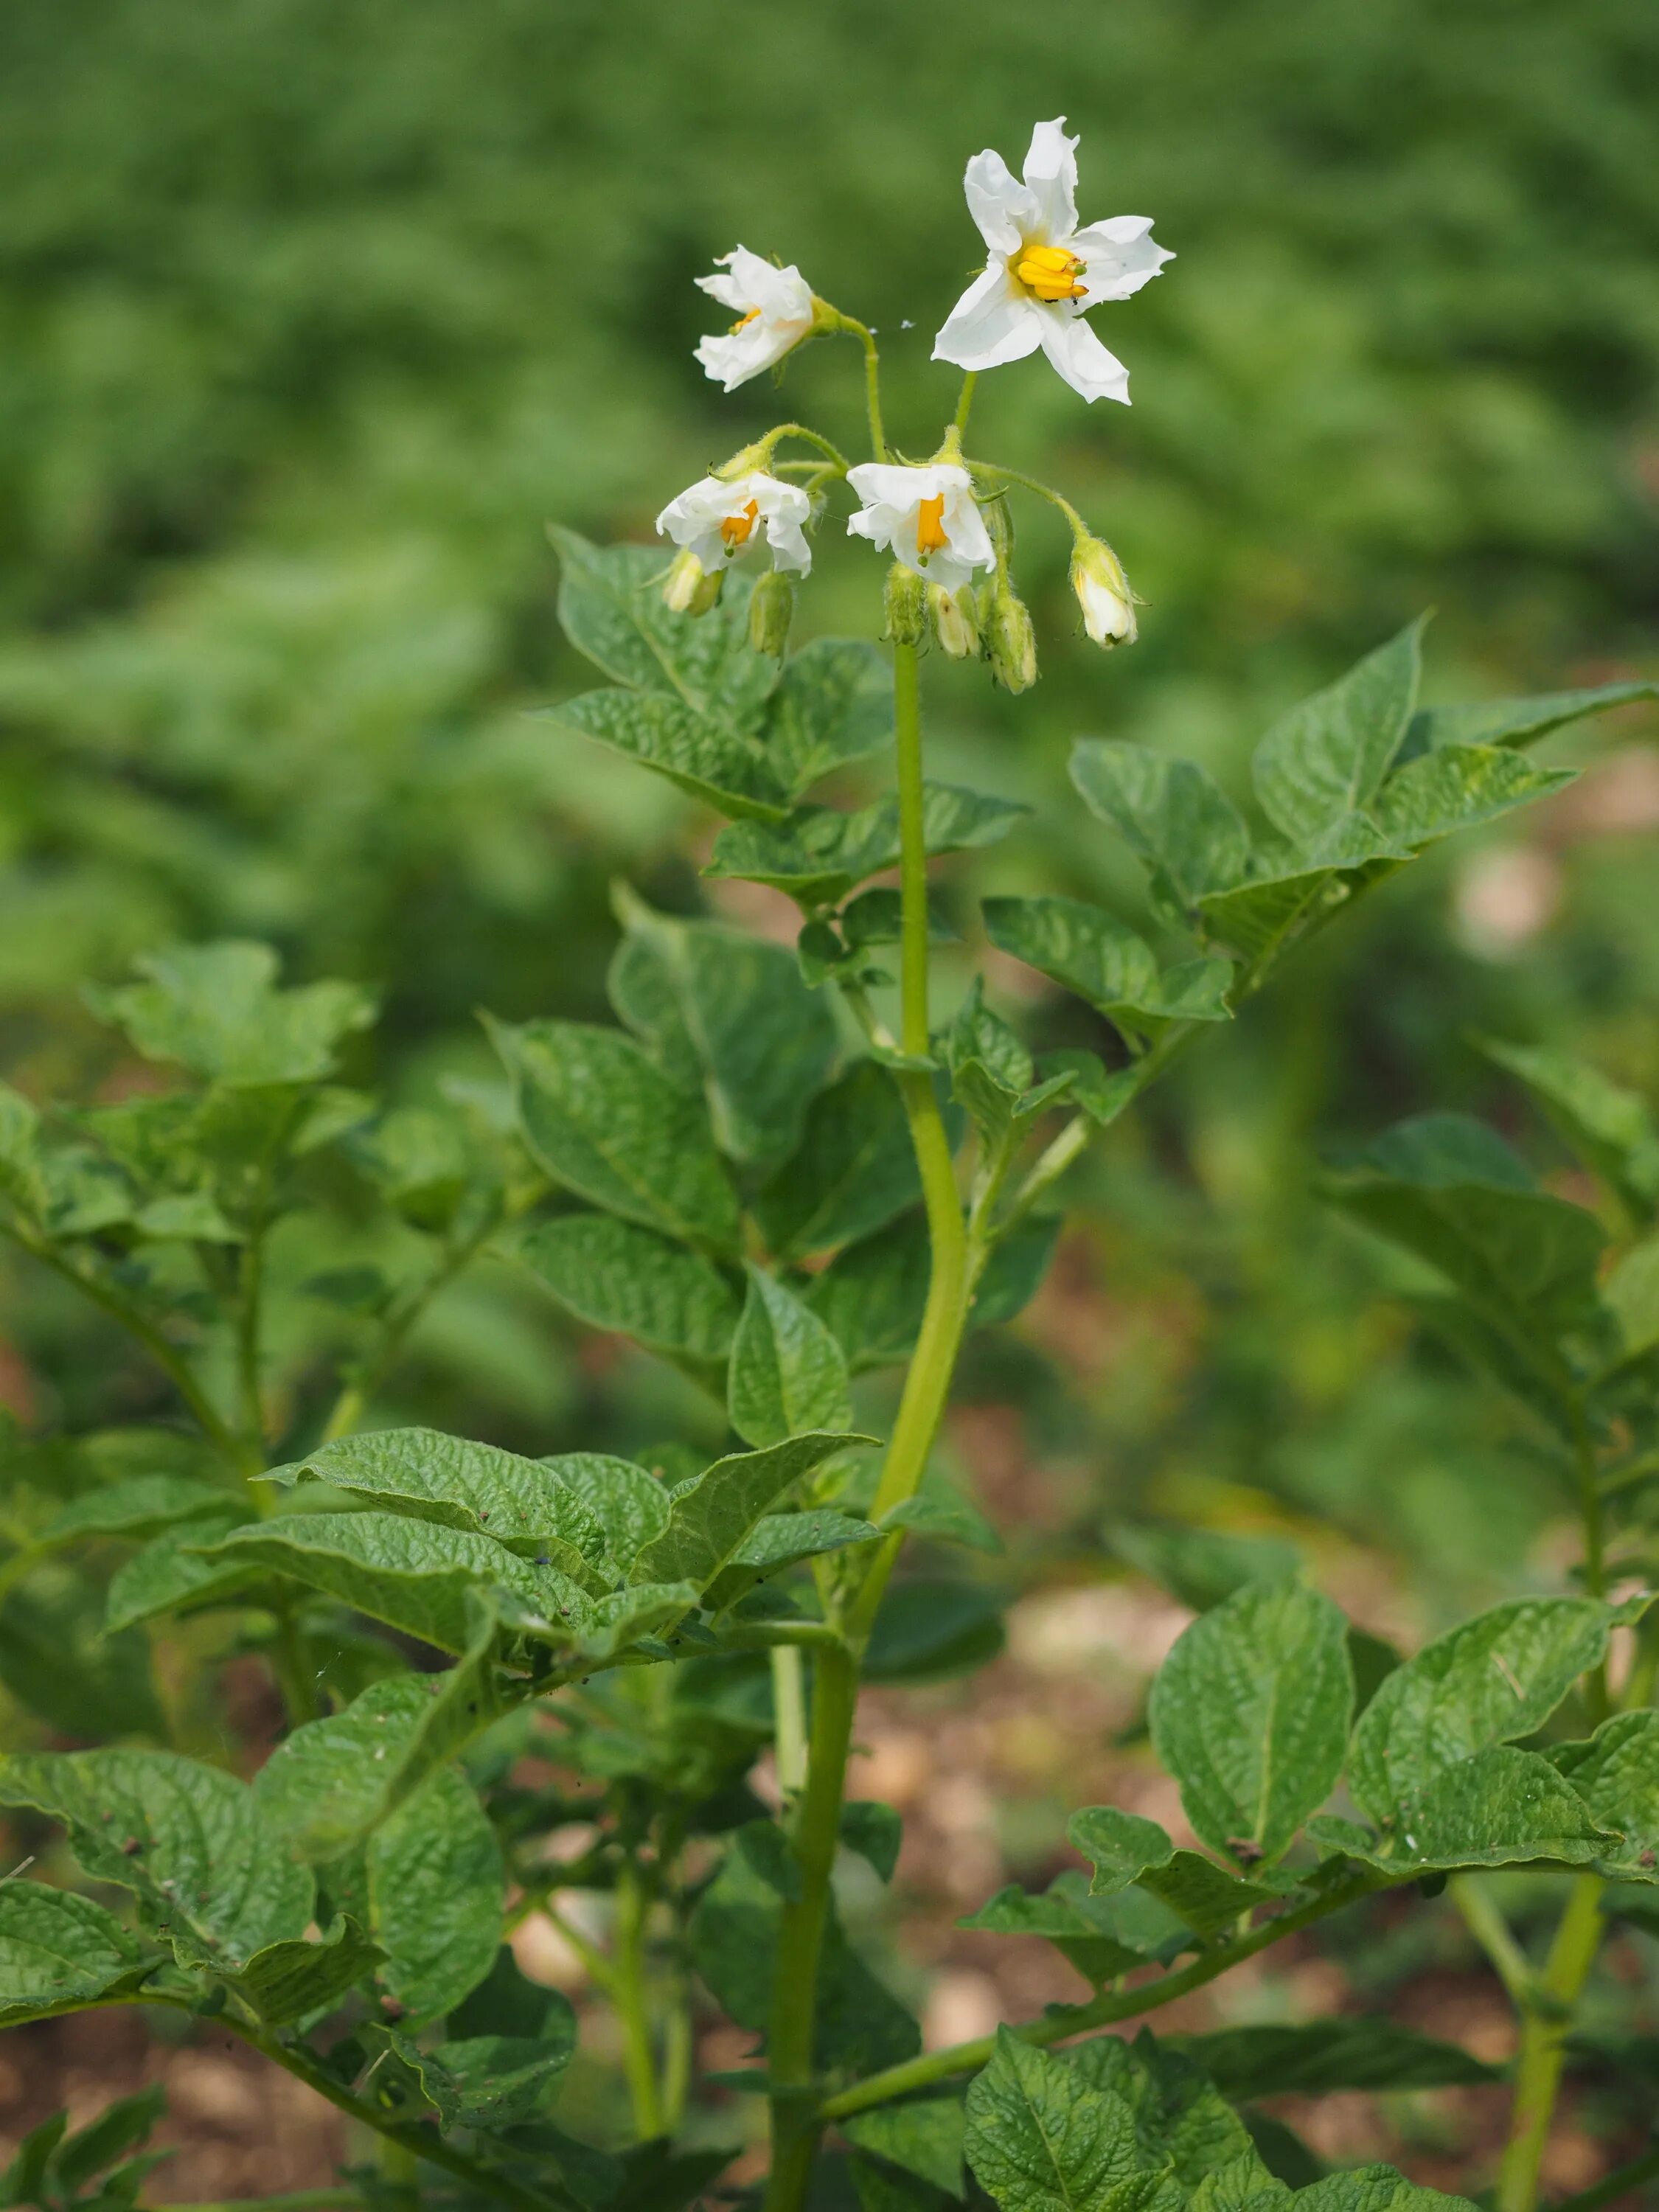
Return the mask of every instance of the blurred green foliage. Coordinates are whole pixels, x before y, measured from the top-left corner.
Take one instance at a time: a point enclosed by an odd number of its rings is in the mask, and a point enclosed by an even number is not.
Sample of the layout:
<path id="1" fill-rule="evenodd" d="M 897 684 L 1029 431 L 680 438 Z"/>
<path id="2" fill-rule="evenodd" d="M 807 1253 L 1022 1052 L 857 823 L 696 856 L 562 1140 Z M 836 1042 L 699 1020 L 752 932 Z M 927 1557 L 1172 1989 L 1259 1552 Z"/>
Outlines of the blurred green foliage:
<path id="1" fill-rule="evenodd" d="M 579 681 L 555 635 L 544 520 L 640 538 L 668 495 L 774 417 L 764 385 L 724 401 L 689 359 L 708 310 L 691 280 L 735 240 L 799 263 L 819 290 L 880 327 L 898 442 L 928 448 L 954 386 L 926 356 L 977 247 L 957 185 L 964 156 L 987 143 L 1018 157 L 1034 118 L 1063 111 L 1083 136 L 1083 213 L 1149 212 L 1178 258 L 1161 281 L 1097 323 L 1131 368 L 1133 411 L 1084 406 L 1036 362 L 985 380 L 975 445 L 1065 483 L 1149 600 L 1139 647 L 1104 660 L 1077 636 L 1061 538 L 1039 520 L 1020 552 L 1046 664 L 1041 738 L 1008 750 L 1012 716 L 975 670 L 929 669 L 939 767 L 1038 804 L 1043 885 L 1136 899 L 1066 794 L 1059 764 L 1079 729 L 1180 744 L 1230 780 L 1271 714 L 1431 602 L 1431 697 L 1603 680 L 1653 666 L 1659 323 L 1650 136 L 1659 18 L 1640 0 L 1577 11 L 1490 0 L 1131 0 L 1031 9 L 568 0 L 12 0 L 0 33 L 0 1048 L 34 1094 L 127 1080 L 75 993 L 169 939 L 268 938 L 295 979 L 346 975 L 382 996 L 380 1076 L 408 1099 L 483 1059 L 472 1012 L 592 1013 L 614 938 L 606 881 L 625 871 L 665 904 L 690 904 L 707 821 L 523 710 Z M 1567 747 L 1573 757 L 1632 738 L 1649 771 L 1501 853 L 1509 877 L 1429 866 L 1309 964 L 1299 990 L 1201 1055 L 1150 1124 L 1115 1133 L 1093 1174 L 1095 1243 L 1071 1264 L 1081 1359 L 1064 1382 L 1030 1337 L 980 1364 L 974 1388 L 1024 1405 L 1036 1458 L 1079 1468 L 1085 1522 L 1102 1494 L 1225 1514 L 1263 1490 L 1433 1565 L 1462 1516 L 1500 1579 L 1544 1509 L 1500 1422 L 1377 1296 L 1377 1255 L 1307 1200 L 1312 1149 L 1431 1103 L 1518 1115 L 1515 1091 L 1463 1046 L 1468 1027 L 1573 1044 L 1638 1088 L 1659 1089 L 1659 923 L 1651 897 L 1652 717 L 1638 709 Z M 544 1310 L 492 1278 L 459 1286 L 424 1333 L 409 1401 L 446 1425 L 554 1445 L 684 1419 L 684 1386 L 653 1372 L 621 1414 L 599 1362 L 562 1352 Z M 82 1322 L 36 1283 L 15 1328 L 35 1413 L 86 1391 Z M 828 533 L 806 625 L 870 628 L 878 571 Z M 851 354 L 817 345 L 789 368 L 789 409 L 854 436 Z M 1032 887 L 1018 842 L 958 878 L 1006 890 Z"/>

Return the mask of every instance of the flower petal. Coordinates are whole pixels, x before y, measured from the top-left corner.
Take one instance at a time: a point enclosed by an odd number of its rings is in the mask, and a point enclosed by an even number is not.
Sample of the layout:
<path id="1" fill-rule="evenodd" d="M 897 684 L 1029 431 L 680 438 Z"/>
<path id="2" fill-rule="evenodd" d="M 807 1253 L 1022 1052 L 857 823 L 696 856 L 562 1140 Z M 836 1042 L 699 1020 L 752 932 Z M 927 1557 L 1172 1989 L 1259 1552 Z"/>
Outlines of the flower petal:
<path id="1" fill-rule="evenodd" d="M 1013 252 L 1040 219 L 1036 197 L 1012 175 L 1002 156 L 993 149 L 985 149 L 968 161 L 964 174 L 964 191 L 969 211 L 991 254 L 1005 256 Z"/>
<path id="2" fill-rule="evenodd" d="M 1036 125 L 1024 166 L 1024 182 L 1036 204 L 1043 241 L 1059 244 L 1069 240 L 1076 228 L 1077 138 L 1066 137 L 1063 117 Z"/>
<path id="3" fill-rule="evenodd" d="M 1103 345 L 1089 325 L 1079 317 L 1068 317 L 1057 309 L 1042 310 L 1041 341 L 1044 353 L 1062 379 L 1089 402 L 1105 397 L 1128 404 L 1127 369 Z"/>
<path id="4" fill-rule="evenodd" d="M 1040 312 L 1030 296 L 1016 289 L 1000 257 L 987 268 L 959 300 L 936 337 L 932 357 L 975 372 L 1021 359 L 1036 350 L 1041 342 Z"/>
<path id="5" fill-rule="evenodd" d="M 1086 290 L 1085 307 L 1101 301 L 1127 298 L 1157 274 L 1175 255 L 1156 244 L 1150 235 L 1152 218 L 1119 216 L 1092 224 L 1078 233 L 1070 243 L 1085 265 L 1080 280 Z"/>

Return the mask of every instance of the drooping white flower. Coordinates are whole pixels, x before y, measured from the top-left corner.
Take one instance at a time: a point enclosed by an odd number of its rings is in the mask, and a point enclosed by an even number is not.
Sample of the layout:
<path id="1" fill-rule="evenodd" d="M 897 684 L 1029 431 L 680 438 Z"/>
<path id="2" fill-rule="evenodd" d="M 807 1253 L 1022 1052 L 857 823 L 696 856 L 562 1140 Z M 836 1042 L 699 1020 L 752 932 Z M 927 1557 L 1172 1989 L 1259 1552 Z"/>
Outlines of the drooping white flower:
<path id="1" fill-rule="evenodd" d="M 995 554 L 966 469 L 951 462 L 913 465 L 866 463 L 850 469 L 847 480 L 863 504 L 849 520 L 848 531 L 890 551 L 905 568 L 953 592 L 969 582 L 975 571 L 994 566 Z"/>
<path id="2" fill-rule="evenodd" d="M 729 481 L 710 476 L 689 488 L 666 506 L 656 520 L 656 531 L 692 554 L 706 573 L 717 573 L 763 537 L 771 554 L 773 567 L 805 574 L 811 568 L 811 551 L 803 530 L 811 515 L 811 501 L 805 491 L 763 471 L 752 471 Z"/>
<path id="3" fill-rule="evenodd" d="M 1115 554 L 1103 541 L 1089 537 L 1076 543 L 1071 564 L 1070 580 L 1083 614 L 1086 633 L 1091 641 L 1109 649 L 1120 642 L 1134 642 L 1138 632 L 1134 597 Z"/>
<path id="4" fill-rule="evenodd" d="M 730 392 L 774 366 L 811 331 L 815 312 L 812 291 L 796 266 L 781 267 L 740 246 L 715 259 L 718 273 L 696 279 L 699 287 L 740 317 L 727 332 L 702 337 L 694 355 L 708 376 Z"/>
<path id="5" fill-rule="evenodd" d="M 988 249 L 988 265 L 960 299 L 936 337 L 933 357 L 974 372 L 1020 360 L 1041 347 L 1061 377 L 1088 401 L 1108 397 L 1128 404 L 1127 372 L 1081 318 L 1099 301 L 1126 299 L 1152 277 L 1172 255 L 1153 243 L 1149 217 L 1118 216 L 1079 228 L 1075 204 L 1077 138 L 1066 137 L 1063 118 L 1036 125 L 1019 182 L 999 154 L 987 149 L 968 162 L 963 184 L 969 210 Z"/>

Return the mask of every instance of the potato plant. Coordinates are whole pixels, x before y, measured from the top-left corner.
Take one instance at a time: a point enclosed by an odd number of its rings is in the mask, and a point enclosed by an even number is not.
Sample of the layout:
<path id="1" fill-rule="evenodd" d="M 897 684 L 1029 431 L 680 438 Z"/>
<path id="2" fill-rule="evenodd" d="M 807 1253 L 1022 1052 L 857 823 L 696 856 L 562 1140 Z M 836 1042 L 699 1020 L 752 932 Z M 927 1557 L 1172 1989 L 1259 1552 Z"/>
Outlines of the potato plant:
<path id="1" fill-rule="evenodd" d="M 1127 377 L 1084 316 L 1149 281 L 1166 258 L 1140 217 L 1078 226 L 1072 140 L 1041 125 L 1020 180 L 988 153 L 967 173 L 988 260 L 935 347 L 965 375 L 938 447 L 915 463 L 888 443 L 874 336 L 786 270 L 738 248 L 704 287 L 738 319 L 698 356 L 727 389 L 837 337 L 861 349 L 870 459 L 786 421 L 664 508 L 675 552 L 556 536 L 562 627 L 604 681 L 550 711 L 723 816 L 705 874 L 773 886 L 799 908 L 794 947 L 619 893 L 610 1024 L 486 1019 L 503 1079 L 392 1111 L 341 1079 L 341 1056 L 374 1009 L 351 982 L 283 987 L 271 951 L 242 941 L 168 949 L 91 1000 L 157 1078 L 119 1099 L 45 1107 L 0 1092 L 4 1231 L 40 1269 L 137 1340 L 169 1394 L 149 1425 L 13 1439 L 0 1672 L 40 1729 L 0 1762 L 0 1796 L 39 1862 L 0 1883 L 0 2017 L 10 2026 L 96 2006 L 144 2005 L 210 2020 L 356 2120 L 380 2148 L 328 2202 L 630 2212 L 715 2203 L 1038 2212 L 1433 2212 L 1436 2195 L 1382 2166 L 1316 2178 L 1261 2098 L 1488 2079 L 1470 2053 L 1377 2015 L 1170 2039 L 1115 2033 L 1303 1930 L 1390 1892 L 1453 1893 L 1518 2013 L 1512 2124 L 1494 2202 L 1533 2212 L 1576 2004 L 1611 1920 L 1659 1915 L 1659 1717 L 1641 1513 L 1659 1464 L 1659 1137 L 1640 1103 L 1586 1068 L 1513 1046 L 1491 1048 L 1583 1159 L 1594 1204 L 1552 1194 L 1487 1127 L 1434 1114 L 1389 1130 L 1328 1177 L 1330 1202 L 1408 1256 L 1423 1322 L 1508 1395 L 1583 1522 L 1582 1556 L 1562 1586 L 1492 1608 L 1404 1657 L 1279 1560 L 1172 1547 L 1164 1568 L 1196 1613 L 1152 1683 L 1147 1724 L 1194 1842 L 1115 1806 L 1077 1807 L 1066 1830 L 1076 1864 L 1041 1894 L 1004 1889 L 968 1923 L 1057 1947 L 1088 1993 L 981 2040 L 935 2050 L 842 1925 L 834 1878 L 842 1854 L 891 1876 L 899 1816 L 845 1790 L 861 1684 L 970 1671 L 996 1644 L 986 1583 L 939 1566 L 987 1531 L 932 1457 L 963 1346 L 1024 1306 L 1053 1251 L 1066 1170 L 1182 1055 L 1294 977 L 1297 951 L 1432 846 L 1560 788 L 1532 746 L 1643 686 L 1424 706 L 1417 621 L 1267 730 L 1244 810 L 1192 761 L 1091 737 L 1072 756 L 1075 799 L 1146 872 L 1156 943 L 1102 906 L 1058 895 L 990 898 L 970 917 L 929 887 L 931 860 L 1030 832 L 1020 805 L 927 776 L 923 654 L 977 658 L 1011 691 L 1036 680 L 1036 639 L 1014 583 L 1014 502 L 1048 501 L 1072 527 L 1080 617 L 1102 647 L 1133 641 L 1137 604 L 1116 558 L 1060 493 L 976 453 L 969 438 L 975 377 L 1039 348 L 1085 398 L 1126 398 Z M 726 1449 L 529 1456 L 434 1429 L 373 1426 L 377 1394 L 433 1297 L 486 1253 L 527 1272 L 580 1326 L 632 1339 L 724 1407 Z M 615 2018 L 633 2139 L 585 2142 L 555 2114 L 577 2031 L 570 2003 L 521 1973 L 507 1938 L 534 1912 L 563 1929 Z M 70 2134 L 62 2114 L 29 2136 L 3 2185 L 9 2203 L 118 2207 L 151 2188 L 148 2094 Z M 881 641 L 822 637 L 788 649 L 798 582 L 852 495 L 851 532 L 890 552 Z M 1070 993 L 1095 1046 L 1036 1053 L 979 979 L 943 1011 L 930 969 L 958 930 Z M 212 1672 L 231 1651 L 269 1668 L 287 1729 L 248 1781 L 210 1723 Z M 1527 1873 L 1564 1904 L 1545 1955 L 1527 1954 L 1486 1876 Z M 331 1204 L 398 1258 L 295 1271 Z M 750 2039 L 744 2068 L 702 2081 L 694 2027 L 713 2006 Z M 844 768 L 888 765 L 890 795 L 847 807 Z M 723 2178 L 764 2132 L 766 2179 Z M 155 1634 L 202 1670 L 152 1669 Z"/>

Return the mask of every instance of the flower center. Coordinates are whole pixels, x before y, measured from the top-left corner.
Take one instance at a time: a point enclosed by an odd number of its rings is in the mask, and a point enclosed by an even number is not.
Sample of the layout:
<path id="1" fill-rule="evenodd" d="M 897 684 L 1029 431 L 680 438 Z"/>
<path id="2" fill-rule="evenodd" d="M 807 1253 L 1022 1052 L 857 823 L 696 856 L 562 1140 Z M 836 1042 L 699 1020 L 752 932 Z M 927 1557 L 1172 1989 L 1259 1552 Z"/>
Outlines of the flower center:
<path id="1" fill-rule="evenodd" d="M 751 499 L 740 511 L 727 515 L 720 522 L 720 530 L 728 554 L 737 552 L 747 543 L 756 526 L 757 520 L 757 502 Z"/>
<path id="2" fill-rule="evenodd" d="M 1048 303 L 1086 297 L 1086 289 L 1074 281 L 1085 267 L 1082 260 L 1066 249 L 1048 245 L 1023 244 L 1009 259 L 1013 277 L 1038 299 Z"/>
<path id="3" fill-rule="evenodd" d="M 948 541 L 943 521 L 945 498 L 940 495 L 922 499 L 919 503 L 916 531 L 918 556 L 947 549 Z"/>
<path id="4" fill-rule="evenodd" d="M 761 316 L 760 307 L 753 307 L 738 319 L 729 329 L 728 335 L 735 335 Z"/>

